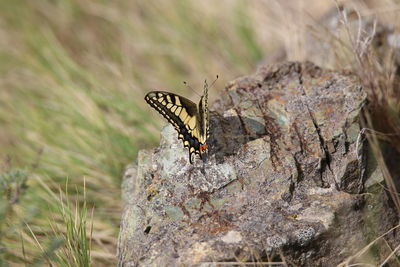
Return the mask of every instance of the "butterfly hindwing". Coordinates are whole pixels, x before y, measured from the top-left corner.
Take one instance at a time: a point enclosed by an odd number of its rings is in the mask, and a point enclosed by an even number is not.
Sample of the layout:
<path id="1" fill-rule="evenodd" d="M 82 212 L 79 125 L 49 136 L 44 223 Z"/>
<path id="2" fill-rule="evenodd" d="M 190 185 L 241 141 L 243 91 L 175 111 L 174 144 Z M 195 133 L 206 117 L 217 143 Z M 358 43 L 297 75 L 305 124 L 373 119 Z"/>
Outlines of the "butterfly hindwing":
<path id="1" fill-rule="evenodd" d="M 192 164 L 192 154 L 199 154 L 201 157 L 201 149 L 204 145 L 206 137 L 205 133 L 209 129 L 204 129 L 208 126 L 203 121 L 205 117 L 203 113 L 199 114 L 199 109 L 204 108 L 204 103 L 201 108 L 200 106 L 204 101 L 200 100 L 199 107 L 194 103 L 188 99 L 172 93 L 161 91 L 153 91 L 148 93 L 145 97 L 147 103 L 154 108 L 170 122 L 174 126 L 178 133 L 178 138 L 182 140 L 185 147 L 188 147 L 189 151 L 189 159 Z M 205 108 L 207 108 L 206 104 Z"/>

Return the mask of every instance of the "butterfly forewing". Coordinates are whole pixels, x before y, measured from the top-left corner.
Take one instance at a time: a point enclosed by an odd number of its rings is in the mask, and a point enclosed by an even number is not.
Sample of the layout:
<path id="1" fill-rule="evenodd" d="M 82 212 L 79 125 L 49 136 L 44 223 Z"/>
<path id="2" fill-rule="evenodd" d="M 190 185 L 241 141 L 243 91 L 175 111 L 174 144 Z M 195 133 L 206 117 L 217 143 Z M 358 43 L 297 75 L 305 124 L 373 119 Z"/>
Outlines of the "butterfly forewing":
<path id="1" fill-rule="evenodd" d="M 184 146 L 189 148 L 189 155 L 190 163 L 192 163 L 192 154 L 198 154 L 201 156 L 200 146 L 206 142 L 206 132 L 209 130 L 203 127 L 207 127 L 203 121 L 205 118 L 203 111 L 199 112 L 202 108 L 206 107 L 203 102 L 203 96 L 198 106 L 188 99 L 169 92 L 159 91 L 152 91 L 146 95 L 145 99 L 148 104 L 154 108 L 170 122 L 174 126 L 178 133 L 180 138 L 183 142 Z"/>

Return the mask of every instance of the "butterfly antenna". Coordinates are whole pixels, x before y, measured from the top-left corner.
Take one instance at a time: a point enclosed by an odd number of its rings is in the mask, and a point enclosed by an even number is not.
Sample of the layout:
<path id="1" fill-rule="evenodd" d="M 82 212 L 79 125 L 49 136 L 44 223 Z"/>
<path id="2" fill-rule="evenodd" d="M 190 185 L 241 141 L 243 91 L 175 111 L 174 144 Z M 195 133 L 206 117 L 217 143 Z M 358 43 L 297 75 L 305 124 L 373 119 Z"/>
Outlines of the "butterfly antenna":
<path id="1" fill-rule="evenodd" d="M 216 75 L 216 79 L 212 82 L 209 88 L 210 90 L 212 87 L 218 79 L 219 77 L 219 75 Z"/>
<path id="2" fill-rule="evenodd" d="M 187 85 L 189 84 L 185 81 L 183 81 L 183 84 L 197 95 L 200 96 L 190 85 Z"/>

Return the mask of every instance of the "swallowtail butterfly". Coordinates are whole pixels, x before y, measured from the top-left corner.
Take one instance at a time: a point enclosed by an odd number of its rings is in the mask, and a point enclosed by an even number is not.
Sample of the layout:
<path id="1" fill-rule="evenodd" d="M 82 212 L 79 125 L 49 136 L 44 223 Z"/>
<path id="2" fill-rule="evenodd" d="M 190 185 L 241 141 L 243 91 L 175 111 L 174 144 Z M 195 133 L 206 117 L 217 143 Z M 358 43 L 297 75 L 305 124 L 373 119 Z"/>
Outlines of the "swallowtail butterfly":
<path id="1" fill-rule="evenodd" d="M 155 109 L 162 115 L 174 126 L 178 133 L 178 138 L 182 140 L 185 148 L 186 146 L 189 150 L 189 160 L 192 164 L 192 154 L 198 154 L 202 160 L 204 154 L 208 152 L 207 143 L 207 139 L 209 136 L 209 125 L 208 96 L 208 87 L 207 82 L 205 82 L 203 95 L 197 105 L 189 99 L 169 92 L 161 91 L 150 91 L 145 97 L 146 102 Z"/>

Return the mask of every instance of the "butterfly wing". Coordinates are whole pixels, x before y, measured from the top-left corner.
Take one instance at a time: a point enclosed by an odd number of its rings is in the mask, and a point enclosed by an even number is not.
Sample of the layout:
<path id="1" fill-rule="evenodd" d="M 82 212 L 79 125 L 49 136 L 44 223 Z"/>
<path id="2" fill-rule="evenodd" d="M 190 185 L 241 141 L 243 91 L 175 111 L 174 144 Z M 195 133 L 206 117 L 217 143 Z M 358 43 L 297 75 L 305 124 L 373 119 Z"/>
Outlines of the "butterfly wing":
<path id="1" fill-rule="evenodd" d="M 198 106 L 188 99 L 172 93 L 161 91 L 153 91 L 148 93 L 145 97 L 146 102 L 155 109 L 169 121 L 174 126 L 178 133 L 178 138 L 182 140 L 185 147 L 189 147 L 189 159 L 192 164 L 192 154 L 199 154 L 201 157 L 201 152 L 200 147 L 204 139 L 202 136 L 202 130 L 199 123 L 200 118 L 199 113 Z"/>
<path id="2" fill-rule="evenodd" d="M 205 82 L 203 95 L 200 100 L 198 106 L 198 116 L 199 118 L 197 122 L 200 135 L 200 139 L 199 141 L 204 144 L 206 144 L 206 140 L 208 139 L 209 135 L 209 121 L 208 100 L 208 86 L 206 82 Z"/>

